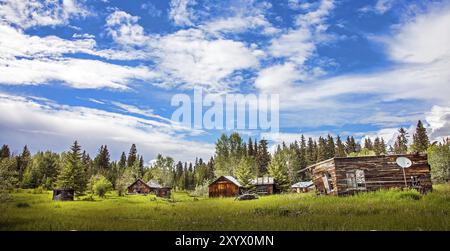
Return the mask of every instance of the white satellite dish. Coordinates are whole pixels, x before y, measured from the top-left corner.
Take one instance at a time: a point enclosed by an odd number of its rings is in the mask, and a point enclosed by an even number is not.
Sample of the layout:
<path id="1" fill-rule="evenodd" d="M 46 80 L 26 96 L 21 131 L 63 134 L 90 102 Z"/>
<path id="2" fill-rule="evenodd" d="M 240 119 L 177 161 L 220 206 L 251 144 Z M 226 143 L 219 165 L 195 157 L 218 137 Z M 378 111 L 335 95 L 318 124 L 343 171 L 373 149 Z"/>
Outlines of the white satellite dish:
<path id="1" fill-rule="evenodd" d="M 412 162 L 409 158 L 403 157 L 398 157 L 396 160 L 397 165 L 398 165 L 403 168 L 408 168 L 412 166 Z"/>

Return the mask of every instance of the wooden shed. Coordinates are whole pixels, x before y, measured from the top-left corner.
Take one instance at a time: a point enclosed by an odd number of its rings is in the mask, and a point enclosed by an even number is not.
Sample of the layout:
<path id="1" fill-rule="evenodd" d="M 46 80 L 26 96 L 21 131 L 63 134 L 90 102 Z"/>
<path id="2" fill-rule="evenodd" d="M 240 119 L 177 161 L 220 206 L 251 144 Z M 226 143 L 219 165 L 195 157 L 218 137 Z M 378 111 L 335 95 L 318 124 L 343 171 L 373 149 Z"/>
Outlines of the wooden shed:
<path id="1" fill-rule="evenodd" d="M 155 193 L 157 197 L 170 198 L 171 196 L 171 187 L 162 187 L 158 188 L 155 192 Z"/>
<path id="2" fill-rule="evenodd" d="M 317 192 L 321 194 L 341 195 L 352 194 L 363 191 L 372 191 L 384 188 L 404 187 L 417 189 L 424 194 L 432 190 L 430 167 L 426 154 L 406 154 L 404 155 L 391 155 L 356 157 L 344 157 L 334 158 L 323 161 L 299 171 L 299 172 L 308 171 L 312 171 L 313 181 Z M 399 160 L 407 160 L 409 166 L 403 167 L 399 164 Z"/>
<path id="3" fill-rule="evenodd" d="M 152 190 L 152 188 L 148 185 L 141 179 L 137 179 L 136 181 L 129 186 L 128 187 L 128 193 L 131 194 L 147 194 L 151 192 Z"/>
<path id="4" fill-rule="evenodd" d="M 291 187 L 291 191 L 295 193 L 305 193 L 310 191 L 314 189 L 314 183 L 311 181 L 304 181 L 302 182 L 298 182 L 292 185 Z"/>
<path id="5" fill-rule="evenodd" d="M 274 193 L 275 189 L 275 185 L 274 178 L 272 177 L 257 177 L 256 179 L 252 180 L 252 184 L 255 188 L 256 189 L 256 193 L 260 195 L 269 195 Z"/>
<path id="6" fill-rule="evenodd" d="M 242 185 L 233 177 L 231 176 L 221 176 L 218 178 L 213 182 L 209 185 L 209 197 L 229 197 L 238 196 L 240 193 Z"/>
<path id="7" fill-rule="evenodd" d="M 74 199 L 74 189 L 66 189 L 60 188 L 62 189 L 54 189 L 53 192 L 53 200 L 60 201 L 73 201 Z"/>

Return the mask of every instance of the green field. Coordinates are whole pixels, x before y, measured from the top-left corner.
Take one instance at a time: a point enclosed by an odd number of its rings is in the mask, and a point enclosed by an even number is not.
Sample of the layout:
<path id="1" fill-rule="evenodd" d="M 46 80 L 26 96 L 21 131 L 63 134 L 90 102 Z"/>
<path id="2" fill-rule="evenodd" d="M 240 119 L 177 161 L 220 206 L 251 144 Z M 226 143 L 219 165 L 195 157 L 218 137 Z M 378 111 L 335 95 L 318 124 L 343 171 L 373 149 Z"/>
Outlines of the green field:
<path id="1" fill-rule="evenodd" d="M 317 196 L 313 193 L 303 194 L 288 194 L 268 196 L 252 201 L 236 201 L 232 198 L 224 198 L 212 199 L 191 197 L 184 193 L 174 193 L 174 200 L 168 201 L 154 196 L 132 195 L 121 197 L 110 194 L 104 199 L 95 197 L 93 201 L 78 199 L 77 201 L 63 202 L 52 201 L 50 192 L 36 194 L 31 190 L 20 190 L 13 193 L 11 201 L 0 204 L 0 230 L 450 230 L 450 185 L 436 185 L 433 192 L 423 196 L 414 191 L 403 191 L 393 190 L 368 193 L 347 197 Z"/>

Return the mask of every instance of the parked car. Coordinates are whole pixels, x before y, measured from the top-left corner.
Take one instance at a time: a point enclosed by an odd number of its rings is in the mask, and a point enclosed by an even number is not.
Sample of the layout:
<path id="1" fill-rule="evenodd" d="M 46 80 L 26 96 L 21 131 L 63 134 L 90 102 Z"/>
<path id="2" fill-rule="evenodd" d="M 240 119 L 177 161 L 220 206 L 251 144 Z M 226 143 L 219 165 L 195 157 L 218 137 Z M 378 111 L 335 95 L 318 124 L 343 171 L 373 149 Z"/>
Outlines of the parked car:
<path id="1" fill-rule="evenodd" d="M 241 195 L 237 197 L 236 196 L 236 200 L 249 200 L 258 199 L 258 196 L 255 194 L 244 194 L 242 195 Z"/>

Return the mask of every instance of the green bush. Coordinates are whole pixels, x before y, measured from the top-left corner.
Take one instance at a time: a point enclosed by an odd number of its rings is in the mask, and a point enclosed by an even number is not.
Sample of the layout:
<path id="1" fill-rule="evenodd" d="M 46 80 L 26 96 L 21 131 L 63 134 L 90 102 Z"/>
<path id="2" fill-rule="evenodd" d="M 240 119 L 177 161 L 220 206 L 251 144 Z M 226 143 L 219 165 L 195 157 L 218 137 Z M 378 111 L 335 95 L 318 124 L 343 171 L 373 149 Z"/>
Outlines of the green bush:
<path id="1" fill-rule="evenodd" d="M 96 175 L 91 178 L 89 186 L 91 190 L 91 192 L 99 196 L 100 197 L 105 197 L 105 196 L 107 192 L 112 190 L 112 185 L 110 181 L 103 176 L 101 175 Z"/>

